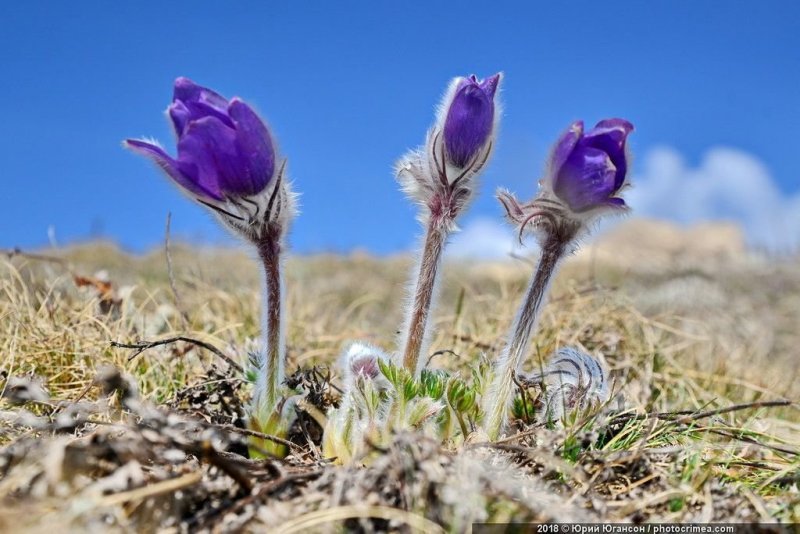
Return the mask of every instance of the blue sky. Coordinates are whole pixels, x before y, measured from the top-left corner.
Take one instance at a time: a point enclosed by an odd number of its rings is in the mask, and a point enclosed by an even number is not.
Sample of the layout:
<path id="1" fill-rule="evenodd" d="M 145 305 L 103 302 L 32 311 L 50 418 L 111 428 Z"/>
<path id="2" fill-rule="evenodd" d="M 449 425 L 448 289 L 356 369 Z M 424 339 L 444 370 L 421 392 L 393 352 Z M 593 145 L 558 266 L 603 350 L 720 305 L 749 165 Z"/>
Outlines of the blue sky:
<path id="1" fill-rule="evenodd" d="M 289 170 L 302 197 L 302 212 L 292 231 L 291 243 L 298 252 L 369 250 L 381 254 L 409 248 L 419 233 L 412 205 L 399 193 L 390 168 L 403 151 L 422 142 L 438 101 L 451 76 L 475 73 L 482 77 L 501 70 L 506 74 L 502 95 L 505 109 L 496 155 L 483 178 L 480 194 L 464 222 L 501 218 L 492 193 L 500 184 L 530 197 L 550 145 L 561 130 L 578 117 L 590 122 L 611 116 L 627 117 L 638 128 L 629 140 L 637 157 L 633 177 L 643 183 L 643 212 L 686 222 L 722 218 L 740 220 L 757 242 L 774 230 L 759 219 L 765 211 L 784 213 L 783 224 L 800 208 L 797 127 L 800 119 L 800 3 L 792 1 L 763 2 L 674 0 L 647 2 L 191 2 L 15 2 L 5 7 L 0 27 L 0 99 L 3 121 L 0 131 L 0 247 L 46 245 L 49 226 L 61 244 L 102 235 L 138 252 L 162 243 L 166 213 L 172 211 L 174 235 L 215 244 L 232 242 L 202 209 L 185 199 L 150 163 L 120 148 L 125 137 L 154 136 L 173 151 L 172 134 L 162 112 L 170 101 L 173 78 L 185 75 L 230 97 L 238 95 L 252 103 L 269 122 L 289 160 Z M 713 185 L 699 188 L 691 211 L 684 210 L 684 184 L 706 179 Z M 758 212 L 748 199 L 771 187 Z"/>

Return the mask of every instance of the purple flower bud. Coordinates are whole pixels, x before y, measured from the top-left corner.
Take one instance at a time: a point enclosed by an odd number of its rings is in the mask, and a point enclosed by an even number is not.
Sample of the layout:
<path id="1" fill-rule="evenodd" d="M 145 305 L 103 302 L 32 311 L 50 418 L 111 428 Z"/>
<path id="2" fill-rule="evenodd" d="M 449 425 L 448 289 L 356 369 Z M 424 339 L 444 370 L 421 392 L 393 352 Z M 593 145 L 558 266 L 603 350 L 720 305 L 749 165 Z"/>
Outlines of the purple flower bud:
<path id="1" fill-rule="evenodd" d="M 498 73 L 480 82 L 474 75 L 467 78 L 462 78 L 458 81 L 454 94 L 447 107 L 446 117 L 444 123 L 444 141 L 448 162 L 455 167 L 462 168 L 466 167 L 470 162 L 486 144 L 490 137 L 494 126 L 495 110 L 494 97 L 502 75 Z"/>
<path id="2" fill-rule="evenodd" d="M 634 128 L 630 122 L 622 119 L 608 119 L 599 122 L 595 127 L 584 134 L 582 121 L 575 122 L 559 139 L 552 153 L 549 172 L 554 193 L 574 211 L 579 213 L 603 206 L 625 207 L 625 203 L 622 199 L 615 196 L 625 182 L 628 167 L 625 148 L 627 136 Z"/>
<path id="3" fill-rule="evenodd" d="M 157 143 L 140 140 L 128 139 L 124 144 L 134 151 L 150 158 L 176 182 L 192 194 L 209 199 L 222 200 L 228 196 L 249 196 L 263 191 L 275 173 L 275 153 L 271 136 L 264 123 L 248 105 L 238 98 L 228 100 L 211 90 L 200 86 L 186 78 L 178 78 L 175 83 L 173 102 L 168 108 L 168 113 L 178 138 L 177 158 L 170 157 Z"/>
<path id="4" fill-rule="evenodd" d="M 378 358 L 373 355 L 363 355 L 350 361 L 350 371 L 354 377 L 362 376 L 369 379 L 373 379 L 378 376 L 379 371 Z"/>
<path id="5" fill-rule="evenodd" d="M 357 342 L 353 342 L 343 352 L 341 358 L 341 365 L 344 370 L 346 384 L 350 387 L 357 383 L 359 379 L 365 380 L 373 382 L 374 386 L 381 390 L 385 390 L 389 387 L 389 383 L 382 374 L 380 368 L 379 361 L 389 362 L 390 358 L 385 352 L 378 348 L 367 343 Z"/>

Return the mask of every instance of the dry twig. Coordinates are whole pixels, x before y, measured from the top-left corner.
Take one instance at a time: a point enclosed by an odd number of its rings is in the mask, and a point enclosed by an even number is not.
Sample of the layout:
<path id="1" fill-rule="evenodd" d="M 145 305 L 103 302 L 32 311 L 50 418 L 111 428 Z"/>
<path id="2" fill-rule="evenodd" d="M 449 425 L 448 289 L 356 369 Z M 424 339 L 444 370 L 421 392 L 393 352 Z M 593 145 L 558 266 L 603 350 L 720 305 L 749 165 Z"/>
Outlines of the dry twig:
<path id="1" fill-rule="evenodd" d="M 244 370 L 243 367 L 237 363 L 219 349 L 212 345 L 206 342 L 185 336 L 177 336 L 166 339 L 154 341 L 144 341 L 136 343 L 125 343 L 114 341 L 110 342 L 112 347 L 123 348 L 136 349 L 136 351 L 128 357 L 128 362 L 134 359 L 140 354 L 146 350 L 156 347 L 182 341 L 201 347 L 210 351 L 222 359 L 238 372 L 243 374 Z"/>

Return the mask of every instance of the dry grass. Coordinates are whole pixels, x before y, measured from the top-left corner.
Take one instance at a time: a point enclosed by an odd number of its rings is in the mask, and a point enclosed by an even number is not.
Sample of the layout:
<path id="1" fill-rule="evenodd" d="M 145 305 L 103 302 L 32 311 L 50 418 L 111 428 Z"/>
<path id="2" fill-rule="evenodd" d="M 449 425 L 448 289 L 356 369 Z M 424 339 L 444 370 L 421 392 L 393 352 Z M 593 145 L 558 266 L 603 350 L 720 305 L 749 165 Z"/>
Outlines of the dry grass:
<path id="1" fill-rule="evenodd" d="M 95 244 L 59 253 L 60 262 L 20 256 L 0 260 L 0 387 L 7 389 L 12 377 L 37 376 L 42 378 L 50 400 L 14 407 L 0 399 L 0 530 L 12 524 L 36 531 L 67 524 L 76 529 L 106 525 L 124 529 L 162 528 L 257 529 L 285 522 L 298 531 L 345 518 L 353 529 L 431 528 L 434 523 L 459 532 L 472 521 L 501 520 L 755 520 L 800 522 L 800 413 L 796 404 L 749 408 L 723 413 L 700 413 L 745 403 L 800 398 L 797 357 L 800 340 L 800 272 L 797 261 L 688 261 L 683 257 L 654 269 L 577 257 L 560 274 L 536 338 L 533 358 L 545 358 L 556 347 L 573 343 L 607 360 L 627 412 L 581 417 L 566 429 L 539 428 L 518 422 L 518 434 L 497 445 L 473 443 L 456 452 L 418 437 L 402 435 L 368 467 L 337 468 L 325 464 L 308 445 L 287 461 L 261 464 L 230 460 L 252 476 L 251 482 L 232 482 L 231 473 L 203 454 L 167 470 L 158 457 L 137 457 L 137 468 L 120 452 L 78 475 L 68 468 L 70 445 L 123 440 L 139 431 L 148 454 L 168 454 L 155 446 L 118 399 L 104 400 L 93 382 L 102 365 L 113 364 L 135 380 L 144 400 L 160 406 L 186 397 L 190 387 L 211 393 L 225 379 L 226 363 L 211 352 L 182 341 L 150 349 L 130 360 L 131 350 L 110 347 L 110 343 L 186 335 L 207 342 L 242 363 L 258 334 L 258 278 L 254 263 L 241 253 L 177 248 L 172 252 L 177 300 L 171 289 L 163 251 L 132 258 L 107 245 Z M 409 263 L 406 258 L 378 259 L 358 255 L 294 258 L 288 263 L 289 369 L 332 364 L 346 341 L 360 338 L 393 350 Z M 502 263 L 448 265 L 435 323 L 432 365 L 457 371 L 498 350 L 532 268 L 522 260 Z M 65 433 L 33 428 L 13 419 L 24 407 L 31 416 L 51 417 L 66 409 L 58 403 L 99 400 L 88 421 Z M 88 500 L 88 487 L 130 468 L 137 474 Z M 185 497 L 202 489 L 220 497 L 217 504 Z M 202 401 L 194 414 L 217 425 L 216 417 Z M 247 397 L 236 381 L 231 396 Z M 104 270 L 112 287 L 98 283 Z M 192 522 L 201 510 L 209 516 Z M 75 276 L 87 277 L 79 288 Z"/>

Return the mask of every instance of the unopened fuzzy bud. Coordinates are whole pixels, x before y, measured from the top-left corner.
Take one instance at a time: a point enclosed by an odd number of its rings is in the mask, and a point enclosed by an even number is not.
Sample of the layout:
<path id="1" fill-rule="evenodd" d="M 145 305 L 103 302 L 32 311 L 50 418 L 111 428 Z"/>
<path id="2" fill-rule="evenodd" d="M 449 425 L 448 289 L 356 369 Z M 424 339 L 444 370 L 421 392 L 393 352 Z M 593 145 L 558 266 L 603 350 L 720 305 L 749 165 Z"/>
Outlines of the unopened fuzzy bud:
<path id="1" fill-rule="evenodd" d="M 350 388 L 360 379 L 373 381 L 377 390 L 383 390 L 388 388 L 390 384 L 381 371 L 381 363 L 389 362 L 390 358 L 384 351 L 372 345 L 361 342 L 352 342 L 343 352 L 340 361 L 345 373 L 345 381 Z"/>

